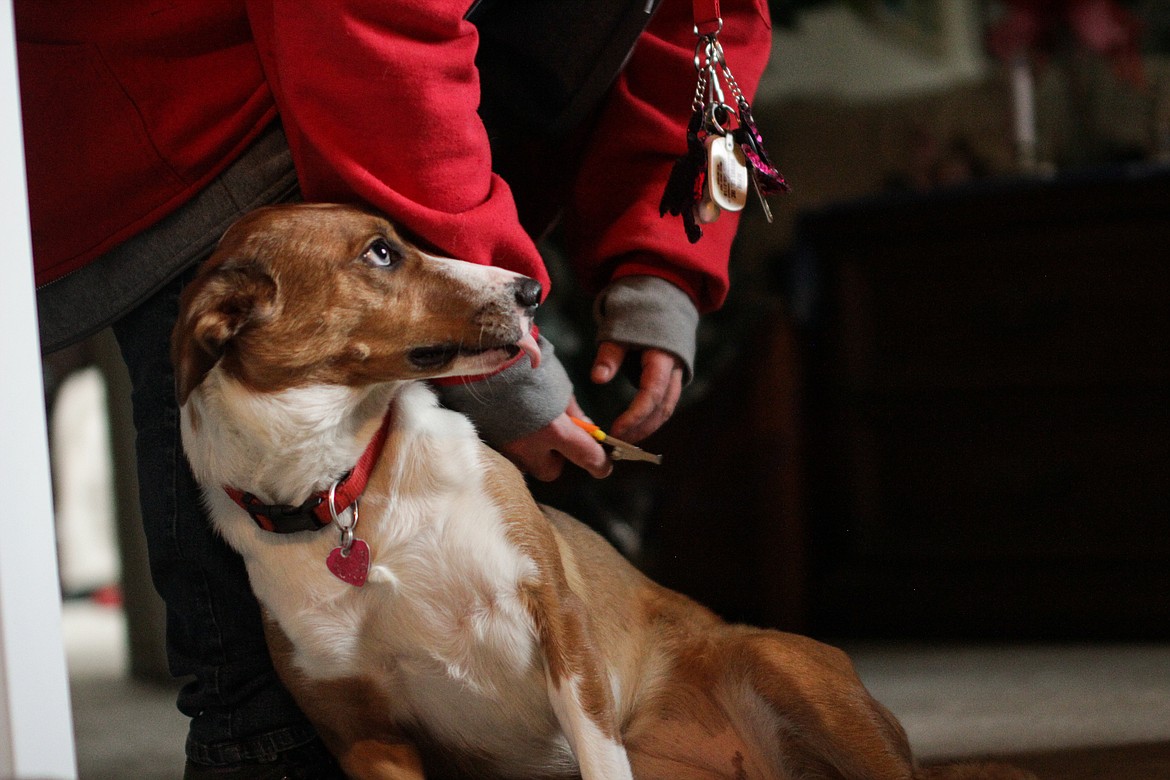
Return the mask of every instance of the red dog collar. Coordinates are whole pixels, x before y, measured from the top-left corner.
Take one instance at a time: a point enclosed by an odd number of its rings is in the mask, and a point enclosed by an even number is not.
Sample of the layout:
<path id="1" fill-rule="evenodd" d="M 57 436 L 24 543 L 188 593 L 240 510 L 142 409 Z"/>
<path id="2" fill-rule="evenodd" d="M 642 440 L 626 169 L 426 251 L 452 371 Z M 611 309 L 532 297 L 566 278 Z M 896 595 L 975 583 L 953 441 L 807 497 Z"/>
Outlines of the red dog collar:
<path id="1" fill-rule="evenodd" d="M 364 491 L 370 476 L 387 439 L 392 414 L 388 409 L 381 426 L 353 468 L 336 483 L 333 489 L 333 506 L 330 506 L 330 490 L 315 492 L 300 506 L 263 504 L 255 495 L 224 485 L 225 492 L 250 515 L 259 527 L 266 531 L 283 534 L 322 529 L 331 524 L 335 513 L 339 514 L 355 504 Z"/>

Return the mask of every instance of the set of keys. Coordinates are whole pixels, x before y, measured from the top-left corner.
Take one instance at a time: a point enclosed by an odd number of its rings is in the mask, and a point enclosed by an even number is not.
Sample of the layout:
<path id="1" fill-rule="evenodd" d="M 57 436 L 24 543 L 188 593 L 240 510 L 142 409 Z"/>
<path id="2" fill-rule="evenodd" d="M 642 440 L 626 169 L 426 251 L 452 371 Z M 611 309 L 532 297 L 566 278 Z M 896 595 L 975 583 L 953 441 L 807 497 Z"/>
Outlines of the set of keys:
<path id="1" fill-rule="evenodd" d="M 674 164 L 660 204 L 660 213 L 682 217 L 688 239 L 695 244 L 702 235 L 702 225 L 714 222 L 723 211 L 740 211 L 746 206 L 749 183 L 756 192 L 768 222 L 773 220 L 766 196 L 789 191 L 788 185 L 768 157 L 748 102 L 729 69 L 716 30 L 701 35 L 696 27 L 698 40 L 694 61 L 698 76 L 687 133 L 687 152 Z M 724 83 L 735 105 L 727 104 Z"/>

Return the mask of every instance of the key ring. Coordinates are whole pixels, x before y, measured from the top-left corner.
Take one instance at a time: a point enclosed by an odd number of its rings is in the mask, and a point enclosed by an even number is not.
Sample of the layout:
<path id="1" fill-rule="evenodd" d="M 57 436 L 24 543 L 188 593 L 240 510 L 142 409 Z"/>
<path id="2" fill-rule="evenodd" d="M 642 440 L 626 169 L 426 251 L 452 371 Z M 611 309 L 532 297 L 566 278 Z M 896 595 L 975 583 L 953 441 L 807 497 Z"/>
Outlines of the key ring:
<path id="1" fill-rule="evenodd" d="M 710 68 L 715 66 L 724 67 L 725 63 L 723 49 L 715 34 L 700 36 L 695 48 L 694 63 L 696 71 L 701 71 L 705 68 Z"/>
<path id="2" fill-rule="evenodd" d="M 711 103 L 706 105 L 704 109 L 704 129 L 709 133 L 716 135 L 723 136 L 727 135 L 728 131 L 719 120 L 717 117 L 717 112 L 721 112 L 725 117 L 730 118 L 734 113 L 732 107 L 720 100 L 720 102 Z"/>
<path id="3" fill-rule="evenodd" d="M 696 80 L 686 132 L 686 151 L 676 159 L 668 177 L 659 206 L 660 215 L 681 216 L 687 240 L 693 244 L 703 236 L 702 225 L 717 219 L 721 200 L 730 211 L 742 209 L 744 185 L 748 182 L 755 190 L 770 222 L 772 217 L 764 195 L 788 190 L 788 185 L 764 152 L 761 135 L 752 117 L 748 100 L 733 75 L 718 37 L 724 26 L 717 0 L 693 0 L 696 41 L 693 58 Z"/>
<path id="4" fill-rule="evenodd" d="M 721 15 L 716 19 L 717 27 L 713 32 L 704 34 L 700 32 L 698 24 L 693 25 L 693 31 L 695 35 L 700 37 L 713 36 L 717 36 L 722 31 L 723 25 L 723 21 Z"/>
<path id="5" fill-rule="evenodd" d="M 347 558 L 355 538 L 354 529 L 358 523 L 359 513 L 358 506 L 360 501 L 356 498 L 351 508 L 352 522 L 347 525 L 342 523 L 335 506 L 335 494 L 339 483 L 335 482 L 330 487 L 328 498 L 328 506 L 331 518 L 341 531 L 341 554 Z"/>

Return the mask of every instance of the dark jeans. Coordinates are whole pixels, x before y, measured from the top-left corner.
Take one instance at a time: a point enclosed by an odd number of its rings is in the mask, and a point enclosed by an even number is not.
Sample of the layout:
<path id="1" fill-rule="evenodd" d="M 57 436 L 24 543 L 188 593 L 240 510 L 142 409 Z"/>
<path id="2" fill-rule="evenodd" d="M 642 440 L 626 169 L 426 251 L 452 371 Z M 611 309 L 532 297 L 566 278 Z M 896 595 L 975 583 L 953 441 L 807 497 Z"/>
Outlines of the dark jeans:
<path id="1" fill-rule="evenodd" d="M 173 370 L 169 355 L 169 338 L 176 319 L 181 288 L 194 274 L 193 264 L 148 296 L 113 325 L 130 376 L 137 441 L 140 498 L 153 582 L 167 606 L 167 653 L 172 674 L 193 678 L 181 688 L 178 709 L 192 718 L 187 745 L 187 758 L 202 765 L 223 765 L 245 761 L 266 761 L 313 740 L 316 734 L 275 675 L 264 640 L 258 603 L 252 594 L 242 560 L 212 531 L 181 446 Z M 180 255 L 200 259 L 208 255 L 230 222 L 259 205 L 295 197 L 295 178 L 283 139 L 269 136 L 200 196 L 159 226 L 116 250 L 167 262 Z"/>
<path id="2" fill-rule="evenodd" d="M 169 358 L 169 335 L 175 321 L 181 287 L 193 273 L 188 270 L 115 325 L 115 332 L 131 376 L 137 441 L 140 499 L 154 585 L 167 605 L 167 652 L 172 675 L 194 677 L 180 690 L 178 709 L 192 718 L 187 747 L 188 758 L 199 763 L 215 765 L 250 760 L 271 760 L 275 755 L 311 740 L 315 734 L 275 676 L 262 632 L 259 607 L 251 591 L 242 560 L 214 533 L 203 511 L 200 495 L 181 448 L 173 372 Z"/>

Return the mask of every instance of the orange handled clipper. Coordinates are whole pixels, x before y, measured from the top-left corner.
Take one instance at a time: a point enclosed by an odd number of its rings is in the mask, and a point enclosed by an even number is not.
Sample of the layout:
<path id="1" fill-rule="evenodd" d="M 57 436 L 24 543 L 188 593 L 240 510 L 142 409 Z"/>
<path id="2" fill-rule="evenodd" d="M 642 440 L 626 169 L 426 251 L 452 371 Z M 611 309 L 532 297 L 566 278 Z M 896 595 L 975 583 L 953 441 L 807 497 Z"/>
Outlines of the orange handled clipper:
<path id="1" fill-rule="evenodd" d="M 614 460 L 635 460 L 649 462 L 659 466 L 663 456 L 649 453 L 634 445 L 615 438 L 607 434 L 598 426 L 592 423 L 570 416 L 570 420 L 579 427 L 588 433 L 601 444 L 611 448 L 610 457 Z"/>

